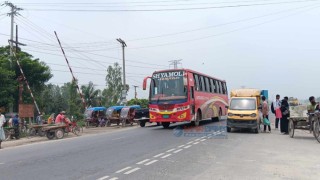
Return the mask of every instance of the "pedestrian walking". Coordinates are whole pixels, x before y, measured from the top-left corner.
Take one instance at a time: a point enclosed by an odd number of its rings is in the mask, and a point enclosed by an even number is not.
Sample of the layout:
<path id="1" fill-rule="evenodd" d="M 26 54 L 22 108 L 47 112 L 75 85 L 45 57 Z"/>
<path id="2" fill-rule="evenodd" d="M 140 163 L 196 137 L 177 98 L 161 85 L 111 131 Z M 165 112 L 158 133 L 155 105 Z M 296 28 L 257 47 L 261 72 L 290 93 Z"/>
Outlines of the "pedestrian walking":
<path id="1" fill-rule="evenodd" d="M 264 96 L 262 96 L 262 102 L 263 100 L 262 107 L 262 111 L 263 119 L 265 118 L 269 120 L 269 115 L 268 117 L 269 112 L 269 108 L 268 104 L 266 100 L 266 97 Z M 271 131 L 271 127 L 269 123 L 269 125 L 264 124 L 264 132 L 266 132 L 266 127 L 268 126 L 268 129 L 270 133 Z"/>
<path id="2" fill-rule="evenodd" d="M 4 142 L 5 138 L 5 134 L 3 126 L 5 123 L 5 117 L 0 111 L 0 150 L 1 148 L 1 144 L 3 140 Z"/>
<path id="3" fill-rule="evenodd" d="M 288 101 L 288 97 L 284 97 L 284 98 L 281 102 L 281 108 L 280 108 L 282 113 L 282 117 L 280 121 L 280 129 L 281 133 L 286 134 L 288 134 L 288 119 L 290 116 L 289 105 Z"/>
<path id="4" fill-rule="evenodd" d="M 15 139 L 19 139 L 20 138 L 19 123 L 19 117 L 20 116 L 16 115 L 15 116 L 12 121 L 13 121 L 13 126 L 15 134 Z"/>
<path id="5" fill-rule="evenodd" d="M 281 107 L 280 95 L 278 93 L 276 96 L 276 100 L 272 102 L 271 106 L 271 110 L 273 114 L 275 114 L 276 119 L 275 120 L 275 128 L 278 129 L 279 124 L 281 117 L 282 119 L 282 114 L 280 109 Z"/>

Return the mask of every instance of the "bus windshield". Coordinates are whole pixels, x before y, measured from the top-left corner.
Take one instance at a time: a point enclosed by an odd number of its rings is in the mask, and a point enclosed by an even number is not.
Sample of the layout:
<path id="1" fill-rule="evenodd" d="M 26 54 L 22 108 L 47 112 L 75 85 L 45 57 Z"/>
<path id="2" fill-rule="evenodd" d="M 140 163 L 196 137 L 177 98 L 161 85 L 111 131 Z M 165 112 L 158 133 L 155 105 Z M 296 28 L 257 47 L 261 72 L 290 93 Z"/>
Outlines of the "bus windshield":
<path id="1" fill-rule="evenodd" d="M 249 98 L 235 98 L 231 100 L 230 107 L 231 110 L 255 110 L 256 108 L 256 103 L 255 99 Z"/>
<path id="2" fill-rule="evenodd" d="M 150 99 L 151 103 L 154 102 L 158 102 L 178 100 L 184 103 L 187 99 L 187 88 L 185 87 L 183 77 L 184 79 L 184 72 L 182 71 L 173 71 L 171 72 L 162 72 L 153 74 L 150 91 Z"/>

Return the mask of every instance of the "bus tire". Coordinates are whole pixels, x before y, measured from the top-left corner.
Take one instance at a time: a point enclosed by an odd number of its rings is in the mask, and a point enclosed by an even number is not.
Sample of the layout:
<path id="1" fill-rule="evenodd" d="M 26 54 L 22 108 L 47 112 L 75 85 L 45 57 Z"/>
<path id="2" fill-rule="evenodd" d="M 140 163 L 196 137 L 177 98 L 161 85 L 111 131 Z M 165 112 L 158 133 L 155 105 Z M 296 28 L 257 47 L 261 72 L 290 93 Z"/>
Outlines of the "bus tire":
<path id="1" fill-rule="evenodd" d="M 231 132 L 231 127 L 227 127 L 227 132 Z"/>
<path id="2" fill-rule="evenodd" d="M 196 120 L 195 118 L 194 124 L 195 126 L 199 126 L 200 125 L 201 117 L 201 111 L 198 111 L 196 115 Z"/>
<path id="3" fill-rule="evenodd" d="M 168 129 L 170 125 L 170 122 L 162 122 L 162 124 L 163 128 Z"/>

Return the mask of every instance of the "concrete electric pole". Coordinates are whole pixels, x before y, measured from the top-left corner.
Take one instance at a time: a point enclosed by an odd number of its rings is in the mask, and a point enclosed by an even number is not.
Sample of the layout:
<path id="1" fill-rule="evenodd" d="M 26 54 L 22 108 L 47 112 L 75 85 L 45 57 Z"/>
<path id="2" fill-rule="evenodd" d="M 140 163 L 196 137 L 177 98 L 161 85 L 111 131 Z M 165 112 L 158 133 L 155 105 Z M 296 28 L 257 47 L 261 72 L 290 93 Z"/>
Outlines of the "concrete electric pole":
<path id="1" fill-rule="evenodd" d="M 169 66 L 174 65 L 174 69 L 178 69 L 178 64 L 182 64 L 183 63 L 179 62 L 183 60 L 181 59 L 177 60 L 172 60 L 168 62 L 170 62 Z"/>
<path id="2" fill-rule="evenodd" d="M 117 38 L 119 39 L 115 39 L 120 43 L 121 43 L 122 47 L 123 61 L 123 86 L 122 99 L 123 101 L 121 102 L 126 102 L 126 96 L 127 92 L 126 83 L 125 66 L 125 47 L 127 47 L 126 43 L 121 38 Z"/>
<path id="3" fill-rule="evenodd" d="M 133 85 L 135 92 L 135 99 L 137 99 L 137 93 L 136 89 L 139 87 L 135 85 Z"/>
<path id="4" fill-rule="evenodd" d="M 24 9 L 20 8 L 19 8 L 12 3 L 7 1 L 3 4 L 11 8 L 11 12 L 7 15 L 11 17 L 11 29 L 10 40 L 10 44 L 13 48 L 14 38 L 13 40 L 14 28 L 14 16 L 21 15 L 17 12 Z M 13 51 L 11 48 L 10 53 L 11 58 L 13 55 Z M 12 57 L 11 59 L 11 66 L 12 64 Z"/>

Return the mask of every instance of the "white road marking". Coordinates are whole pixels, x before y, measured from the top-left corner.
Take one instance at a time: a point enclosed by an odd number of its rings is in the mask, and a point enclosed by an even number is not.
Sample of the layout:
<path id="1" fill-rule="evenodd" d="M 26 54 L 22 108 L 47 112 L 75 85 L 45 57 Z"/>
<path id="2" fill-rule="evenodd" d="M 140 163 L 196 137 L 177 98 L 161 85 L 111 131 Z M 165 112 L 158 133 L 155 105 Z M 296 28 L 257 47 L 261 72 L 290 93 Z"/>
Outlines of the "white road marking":
<path id="1" fill-rule="evenodd" d="M 142 164 L 150 160 L 151 159 L 146 159 L 137 163 L 135 163 L 139 165 Z"/>
<path id="2" fill-rule="evenodd" d="M 186 145 L 180 145 L 182 146 L 178 146 L 178 148 L 181 148 L 185 146 Z"/>
<path id="3" fill-rule="evenodd" d="M 195 141 L 191 141 L 186 144 L 191 144 Z"/>
<path id="4" fill-rule="evenodd" d="M 110 179 L 108 180 L 118 180 L 120 178 L 115 177 Z"/>
<path id="5" fill-rule="evenodd" d="M 179 149 L 175 151 L 172 153 L 177 153 L 183 150 L 184 149 Z"/>
<path id="6" fill-rule="evenodd" d="M 168 157 L 172 155 L 173 154 L 168 154 L 162 157 L 161 158 L 163 159 Z"/>
<path id="7" fill-rule="evenodd" d="M 187 146 L 183 147 L 186 149 L 191 147 L 193 145 L 189 145 Z"/>
<path id="8" fill-rule="evenodd" d="M 118 137 L 120 138 L 111 139 L 113 140 L 117 140 L 124 139 L 124 137 Z"/>
<path id="9" fill-rule="evenodd" d="M 207 138 L 206 137 L 206 136 L 204 136 L 199 139 Z"/>
<path id="10" fill-rule="evenodd" d="M 198 142 L 196 142 L 192 144 L 194 144 L 195 145 L 200 143 Z"/>
<path id="11" fill-rule="evenodd" d="M 171 149 L 166 152 L 170 152 L 175 150 L 175 148 Z"/>
<path id="12" fill-rule="evenodd" d="M 203 142 L 207 140 L 208 139 L 202 139 L 201 142 Z"/>
<path id="13" fill-rule="evenodd" d="M 127 175 L 139 170 L 141 169 L 139 168 L 135 168 L 131 170 L 124 173 L 125 174 Z"/>
<path id="14" fill-rule="evenodd" d="M 200 138 L 199 138 L 194 141 L 198 141 L 202 139 Z"/>
<path id="15" fill-rule="evenodd" d="M 4 163 L 0 163 L 0 165 L 6 164 Z"/>
<path id="16" fill-rule="evenodd" d="M 132 167 L 127 167 L 118 171 L 116 171 L 116 173 L 120 173 L 127 170 L 131 168 Z"/>
<path id="17" fill-rule="evenodd" d="M 109 178 L 109 176 L 106 176 L 102 177 L 96 180 L 104 180 L 108 178 Z"/>
<path id="18" fill-rule="evenodd" d="M 145 164 L 147 166 L 152 164 L 158 161 L 159 160 L 154 160 L 152 161 L 151 161 Z"/>
<path id="19" fill-rule="evenodd" d="M 161 153 L 155 156 L 154 157 L 156 158 L 161 156 L 165 154 L 166 153 Z"/>

